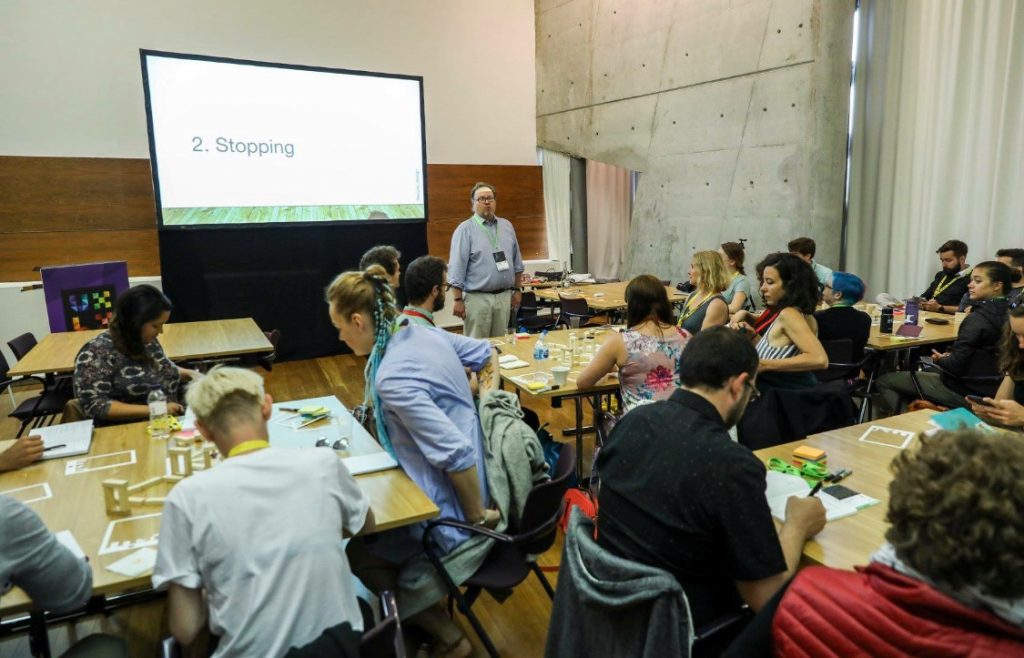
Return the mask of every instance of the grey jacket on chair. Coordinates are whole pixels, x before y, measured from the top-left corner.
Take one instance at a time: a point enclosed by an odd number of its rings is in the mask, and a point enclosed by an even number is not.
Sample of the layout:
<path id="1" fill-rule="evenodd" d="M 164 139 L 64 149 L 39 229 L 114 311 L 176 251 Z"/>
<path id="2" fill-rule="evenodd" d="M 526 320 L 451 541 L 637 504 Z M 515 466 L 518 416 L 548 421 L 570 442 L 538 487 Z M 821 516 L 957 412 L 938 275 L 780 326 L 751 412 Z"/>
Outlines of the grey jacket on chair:
<path id="1" fill-rule="evenodd" d="M 629 656 L 635 658 L 689 657 L 693 638 L 688 604 L 684 592 L 676 579 L 666 571 L 618 557 L 600 547 L 593 538 L 595 524 L 578 510 L 574 508 L 567 533 L 545 651 L 547 658 L 575 657 L 586 658 Z"/>

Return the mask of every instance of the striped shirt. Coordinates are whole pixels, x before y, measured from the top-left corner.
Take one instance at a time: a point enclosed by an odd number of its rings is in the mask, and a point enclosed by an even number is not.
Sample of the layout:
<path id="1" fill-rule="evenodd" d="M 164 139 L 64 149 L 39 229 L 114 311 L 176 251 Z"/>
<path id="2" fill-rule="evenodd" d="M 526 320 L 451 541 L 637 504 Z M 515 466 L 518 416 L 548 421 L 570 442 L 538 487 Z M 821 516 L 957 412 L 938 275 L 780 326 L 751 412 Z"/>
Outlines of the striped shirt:
<path id="1" fill-rule="evenodd" d="M 769 343 L 768 337 L 777 319 L 768 326 L 768 327 L 761 336 L 756 348 L 757 353 L 760 360 L 777 360 L 789 358 L 799 354 L 799 349 L 796 344 L 791 344 L 784 346 L 774 346 Z"/>

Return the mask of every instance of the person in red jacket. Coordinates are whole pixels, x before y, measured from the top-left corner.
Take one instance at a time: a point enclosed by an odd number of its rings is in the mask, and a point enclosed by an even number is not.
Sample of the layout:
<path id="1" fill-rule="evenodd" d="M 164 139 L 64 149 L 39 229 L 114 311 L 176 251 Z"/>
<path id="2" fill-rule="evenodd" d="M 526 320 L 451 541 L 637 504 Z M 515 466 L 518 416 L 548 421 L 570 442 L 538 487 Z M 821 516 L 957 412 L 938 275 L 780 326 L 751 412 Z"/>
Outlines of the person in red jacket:
<path id="1" fill-rule="evenodd" d="M 890 486 L 887 541 L 872 557 L 869 565 L 851 572 L 823 567 L 801 569 L 780 600 L 773 624 L 774 655 L 782 658 L 816 656 L 916 656 L 951 657 L 1024 656 L 1024 437 L 974 431 L 958 431 L 921 438 L 921 448 L 913 453 L 904 452 L 892 463 L 895 476 Z"/>

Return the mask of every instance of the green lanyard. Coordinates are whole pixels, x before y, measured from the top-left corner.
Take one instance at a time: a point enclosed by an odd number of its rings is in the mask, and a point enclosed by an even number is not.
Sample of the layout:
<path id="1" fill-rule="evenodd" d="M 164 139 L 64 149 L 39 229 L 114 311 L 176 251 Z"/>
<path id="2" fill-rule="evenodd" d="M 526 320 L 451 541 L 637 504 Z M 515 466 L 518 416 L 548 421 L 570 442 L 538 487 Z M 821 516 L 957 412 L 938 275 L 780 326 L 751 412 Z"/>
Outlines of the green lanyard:
<path id="1" fill-rule="evenodd" d="M 493 250 L 498 252 L 498 231 L 497 222 L 495 219 L 495 226 L 493 232 L 491 231 L 485 226 L 484 221 L 479 215 L 474 215 L 474 219 L 485 233 L 491 241 Z"/>

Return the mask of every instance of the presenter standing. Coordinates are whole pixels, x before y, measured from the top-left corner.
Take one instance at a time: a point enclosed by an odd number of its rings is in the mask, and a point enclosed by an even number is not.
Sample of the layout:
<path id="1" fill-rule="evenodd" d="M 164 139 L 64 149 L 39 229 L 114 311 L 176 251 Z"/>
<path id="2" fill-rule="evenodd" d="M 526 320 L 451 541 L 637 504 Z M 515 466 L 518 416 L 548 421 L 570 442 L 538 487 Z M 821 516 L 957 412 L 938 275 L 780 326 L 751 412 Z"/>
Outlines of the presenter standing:
<path id="1" fill-rule="evenodd" d="M 471 198 L 474 215 L 460 224 L 453 233 L 448 268 L 448 280 L 453 290 L 455 316 L 464 319 L 464 335 L 475 338 L 503 336 L 508 325 L 512 308 L 519 306 L 521 298 L 521 278 L 524 268 L 514 228 L 508 220 L 495 216 L 496 192 L 492 185 L 478 181 L 471 190 Z"/>

